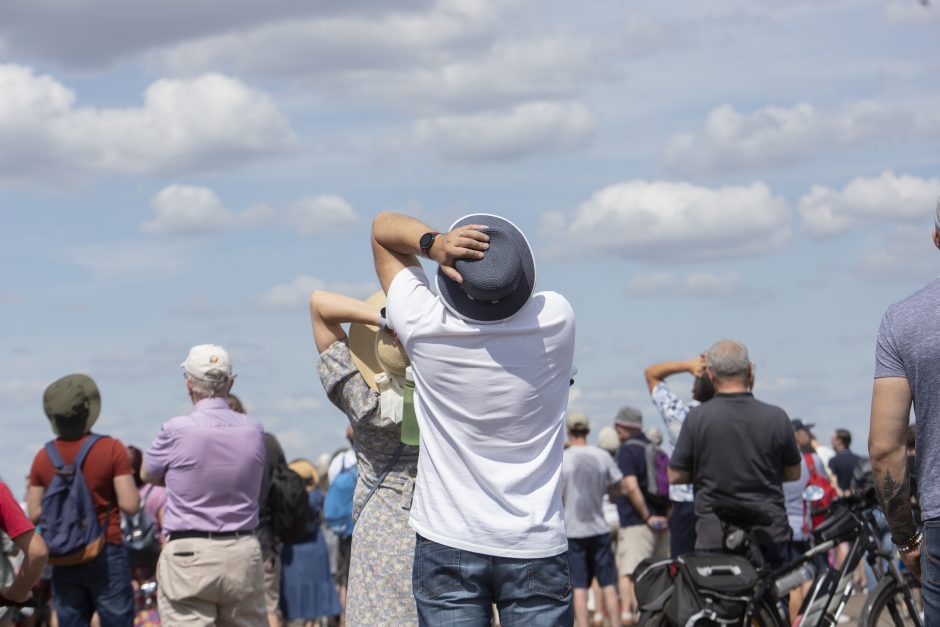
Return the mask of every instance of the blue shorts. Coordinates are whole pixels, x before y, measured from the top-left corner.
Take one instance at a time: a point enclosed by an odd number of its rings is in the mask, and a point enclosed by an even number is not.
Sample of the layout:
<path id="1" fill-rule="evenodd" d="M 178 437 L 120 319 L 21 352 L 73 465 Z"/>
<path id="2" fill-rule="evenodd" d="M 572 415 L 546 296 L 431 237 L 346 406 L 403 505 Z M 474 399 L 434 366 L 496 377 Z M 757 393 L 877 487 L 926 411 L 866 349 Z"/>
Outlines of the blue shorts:
<path id="1" fill-rule="evenodd" d="M 617 585 L 617 570 L 611 547 L 611 533 L 583 538 L 568 538 L 568 554 L 572 588 L 590 588 L 591 580 L 596 577 L 602 587 Z"/>

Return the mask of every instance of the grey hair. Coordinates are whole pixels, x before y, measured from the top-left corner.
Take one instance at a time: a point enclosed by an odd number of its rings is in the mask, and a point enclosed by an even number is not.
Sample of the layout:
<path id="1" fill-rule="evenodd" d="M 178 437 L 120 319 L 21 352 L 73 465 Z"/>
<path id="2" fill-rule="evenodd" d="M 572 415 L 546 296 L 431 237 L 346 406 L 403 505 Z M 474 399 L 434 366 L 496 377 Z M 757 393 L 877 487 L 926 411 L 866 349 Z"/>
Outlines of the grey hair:
<path id="1" fill-rule="evenodd" d="M 741 378 L 746 377 L 751 366 L 747 349 L 742 343 L 731 340 L 722 340 L 711 346 L 707 352 L 706 358 L 708 367 L 712 372 L 715 378 L 721 380 Z"/>
<path id="2" fill-rule="evenodd" d="M 210 398 L 227 395 L 234 378 L 219 370 L 210 370 L 205 375 L 206 378 L 197 378 L 186 372 L 186 377 L 192 384 L 193 395 L 201 399 Z"/>

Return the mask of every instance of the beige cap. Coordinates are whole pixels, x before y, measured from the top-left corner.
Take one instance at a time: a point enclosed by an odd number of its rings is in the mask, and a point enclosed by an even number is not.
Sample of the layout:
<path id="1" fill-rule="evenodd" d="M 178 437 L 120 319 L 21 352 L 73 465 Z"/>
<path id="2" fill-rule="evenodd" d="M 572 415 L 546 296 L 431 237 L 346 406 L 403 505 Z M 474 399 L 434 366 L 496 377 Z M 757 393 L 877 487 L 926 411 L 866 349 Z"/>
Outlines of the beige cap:
<path id="1" fill-rule="evenodd" d="M 186 373 L 195 378 L 203 380 L 218 380 L 219 377 L 210 377 L 206 375 L 212 371 L 220 371 L 227 378 L 232 378 L 232 368 L 229 355 L 223 347 L 212 344 L 204 344 L 191 347 L 186 359 L 180 366 Z"/>
<path id="2" fill-rule="evenodd" d="M 566 423 L 568 429 L 575 430 L 590 430 L 590 423 L 586 413 L 579 411 L 570 411 L 567 416 Z"/>

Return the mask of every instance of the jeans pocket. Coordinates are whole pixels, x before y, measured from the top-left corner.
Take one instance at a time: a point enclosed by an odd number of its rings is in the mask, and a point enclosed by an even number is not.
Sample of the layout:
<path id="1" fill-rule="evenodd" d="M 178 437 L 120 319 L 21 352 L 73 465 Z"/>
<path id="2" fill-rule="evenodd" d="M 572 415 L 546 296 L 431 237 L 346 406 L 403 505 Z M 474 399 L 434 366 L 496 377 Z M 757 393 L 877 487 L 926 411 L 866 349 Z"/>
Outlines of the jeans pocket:
<path id="1" fill-rule="evenodd" d="M 416 545 L 416 556 L 414 577 L 417 591 L 425 598 L 434 598 L 461 587 L 460 562 L 460 550 L 442 545 L 423 538 L 419 538 Z"/>
<path id="2" fill-rule="evenodd" d="M 527 567 L 528 589 L 533 592 L 561 600 L 569 596 L 571 590 L 570 571 L 568 553 L 566 552 L 559 555 L 530 561 Z"/>
<path id="3" fill-rule="evenodd" d="M 923 531 L 924 537 L 922 545 L 922 551 L 924 555 L 923 564 L 923 575 L 929 583 L 936 586 L 940 586 L 940 520 L 934 520 L 925 522 Z"/>

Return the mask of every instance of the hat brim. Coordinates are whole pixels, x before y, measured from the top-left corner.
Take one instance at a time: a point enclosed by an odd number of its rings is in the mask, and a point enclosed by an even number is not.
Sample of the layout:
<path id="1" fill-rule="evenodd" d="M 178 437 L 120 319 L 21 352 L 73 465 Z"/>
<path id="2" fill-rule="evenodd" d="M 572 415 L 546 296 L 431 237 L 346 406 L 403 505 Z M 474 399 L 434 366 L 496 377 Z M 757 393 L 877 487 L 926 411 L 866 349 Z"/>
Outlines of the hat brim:
<path id="1" fill-rule="evenodd" d="M 352 359 L 354 364 L 369 386 L 374 390 L 379 390 L 374 377 L 384 371 L 376 356 L 375 345 L 377 335 L 379 331 L 378 327 L 354 322 L 350 327 L 347 340 Z M 385 306 L 386 296 L 381 290 L 368 297 L 365 302 L 373 306 L 378 310 Z"/>
<path id="2" fill-rule="evenodd" d="M 531 247 L 521 230 L 513 223 L 503 218 L 490 214 L 472 214 L 459 219 L 450 227 L 450 231 L 470 224 L 484 224 L 491 228 L 498 228 L 505 232 L 519 253 L 522 267 L 522 275 L 513 293 L 496 303 L 484 303 L 472 300 L 463 290 L 460 285 L 438 269 L 437 284 L 440 297 L 446 308 L 459 317 L 470 322 L 486 324 L 509 320 L 519 312 L 529 300 L 534 292 L 536 277 L 536 266 Z"/>

